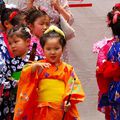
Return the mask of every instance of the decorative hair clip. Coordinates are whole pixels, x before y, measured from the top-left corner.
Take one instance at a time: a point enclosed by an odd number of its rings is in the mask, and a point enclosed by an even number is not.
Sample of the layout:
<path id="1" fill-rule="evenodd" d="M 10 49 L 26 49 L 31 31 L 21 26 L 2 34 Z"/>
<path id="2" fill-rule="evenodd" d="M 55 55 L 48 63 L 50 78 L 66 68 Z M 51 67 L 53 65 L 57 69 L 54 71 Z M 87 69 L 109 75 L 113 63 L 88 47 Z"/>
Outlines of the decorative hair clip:
<path id="1" fill-rule="evenodd" d="M 56 26 L 54 25 L 52 25 L 43 33 L 46 34 L 52 31 L 56 31 L 55 32 L 60 34 L 61 35 L 65 38 L 65 35 L 63 31 Z"/>
<path id="2" fill-rule="evenodd" d="M 31 32 L 29 28 L 27 27 L 25 27 L 25 31 L 29 33 L 31 36 Z"/>
<path id="3" fill-rule="evenodd" d="M 11 13 L 9 17 L 9 21 L 11 21 L 18 13 L 19 12 L 15 11 Z"/>

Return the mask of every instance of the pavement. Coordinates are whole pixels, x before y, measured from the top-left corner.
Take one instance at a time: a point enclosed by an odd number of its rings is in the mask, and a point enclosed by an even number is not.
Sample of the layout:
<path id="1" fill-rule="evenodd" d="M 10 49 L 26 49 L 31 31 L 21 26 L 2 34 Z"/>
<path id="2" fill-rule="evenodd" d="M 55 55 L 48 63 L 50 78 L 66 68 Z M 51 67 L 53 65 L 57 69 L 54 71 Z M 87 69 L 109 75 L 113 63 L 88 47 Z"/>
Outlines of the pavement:
<path id="1" fill-rule="evenodd" d="M 106 21 L 105 23 L 107 13 L 111 10 L 114 4 L 120 2 L 120 0 L 84 0 L 83 3 L 92 3 L 93 5 L 92 7 L 84 8 L 85 7 L 79 8 L 71 8 L 71 10 L 74 16 L 75 21 L 73 25 L 76 31 L 76 37 L 68 42 L 69 50 L 69 58 L 70 64 L 72 64 L 74 66 L 75 70 L 81 81 L 86 95 L 86 98 L 84 102 L 79 104 L 78 105 L 79 112 L 81 117 L 81 120 L 104 120 L 104 114 L 101 113 L 97 111 L 97 98 L 98 90 L 96 80 L 95 78 L 96 60 L 97 55 L 92 53 L 92 47 L 94 42 L 101 40 L 105 37 L 110 37 L 111 35 L 110 30 L 111 29 L 107 28 Z M 13 0 L 5 0 L 7 1 L 13 3 L 11 2 L 15 3 L 15 1 Z"/>

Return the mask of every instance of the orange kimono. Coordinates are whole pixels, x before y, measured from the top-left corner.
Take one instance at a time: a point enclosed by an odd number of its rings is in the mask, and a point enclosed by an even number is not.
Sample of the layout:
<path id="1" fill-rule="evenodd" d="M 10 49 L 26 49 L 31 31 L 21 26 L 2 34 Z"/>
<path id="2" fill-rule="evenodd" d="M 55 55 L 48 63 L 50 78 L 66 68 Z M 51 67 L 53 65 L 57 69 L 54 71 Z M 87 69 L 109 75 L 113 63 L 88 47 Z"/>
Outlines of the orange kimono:
<path id="1" fill-rule="evenodd" d="M 74 71 L 72 66 L 67 64 L 63 62 L 61 62 L 57 68 L 55 65 L 51 65 L 50 68 L 45 68 L 44 70 L 38 71 L 37 71 L 33 74 L 31 74 L 31 65 L 26 66 L 23 70 L 21 76 L 18 87 L 17 98 L 16 106 L 15 109 L 14 120 L 62 120 L 62 118 L 64 111 L 64 103 L 68 98 L 68 97 L 71 92 L 71 87 L 74 81 L 74 86 L 73 86 L 71 98 L 70 97 L 71 106 L 67 113 L 66 112 L 65 120 L 80 120 L 77 109 L 75 104 L 83 101 L 85 96 L 80 81 L 79 81 L 77 76 Z M 42 60 L 38 62 L 46 62 L 46 60 Z"/>

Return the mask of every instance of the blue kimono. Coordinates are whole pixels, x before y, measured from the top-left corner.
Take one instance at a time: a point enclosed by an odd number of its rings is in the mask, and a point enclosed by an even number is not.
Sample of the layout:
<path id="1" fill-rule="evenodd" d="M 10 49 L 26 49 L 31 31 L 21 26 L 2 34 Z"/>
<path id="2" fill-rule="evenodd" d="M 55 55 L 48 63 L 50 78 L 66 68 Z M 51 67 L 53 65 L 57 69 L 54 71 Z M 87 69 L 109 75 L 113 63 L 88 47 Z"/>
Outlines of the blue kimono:
<path id="1" fill-rule="evenodd" d="M 108 99 L 110 103 L 111 107 L 111 120 L 120 120 L 120 80 L 116 81 L 114 81 L 114 80 L 110 82 L 108 93 Z M 108 57 L 107 55 L 108 61 L 110 61 L 114 63 L 118 62 L 120 66 L 120 42 L 114 42 L 109 52 L 108 53 Z"/>
<path id="2" fill-rule="evenodd" d="M 0 71 L 1 69 L 5 63 L 6 60 L 9 60 L 10 56 L 4 41 L 4 38 L 2 33 L 0 33 Z"/>

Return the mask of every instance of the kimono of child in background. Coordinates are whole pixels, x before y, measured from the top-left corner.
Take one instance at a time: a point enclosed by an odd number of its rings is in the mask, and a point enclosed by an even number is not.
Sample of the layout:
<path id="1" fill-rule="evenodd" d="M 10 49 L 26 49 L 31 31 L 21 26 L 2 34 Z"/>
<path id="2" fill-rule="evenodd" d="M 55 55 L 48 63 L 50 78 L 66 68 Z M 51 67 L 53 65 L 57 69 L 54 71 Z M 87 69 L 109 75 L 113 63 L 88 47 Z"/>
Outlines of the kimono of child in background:
<path id="1" fill-rule="evenodd" d="M 2 32 L 4 31 L 4 29 L 1 23 L 1 14 L 3 9 L 5 9 L 5 4 L 3 0 L 0 0 L 0 70 L 2 68 L 5 62 L 5 60 L 9 59 L 10 57 L 7 47 L 4 40 L 4 36 Z"/>
<path id="2" fill-rule="evenodd" d="M 115 41 L 116 43 L 116 39 L 114 35 L 113 38 L 98 42 L 95 44 L 94 45 L 94 50 L 93 48 L 94 52 L 96 52 L 94 51 L 98 52 L 97 65 L 96 72 L 96 76 L 98 84 L 99 90 L 99 95 L 98 108 L 100 111 L 105 113 L 105 118 L 106 120 L 110 120 L 112 119 L 110 115 L 111 113 L 111 104 L 109 102 L 108 94 L 108 90 L 109 86 L 110 78 L 109 79 L 105 77 L 104 78 L 103 71 L 105 69 L 101 69 L 104 67 L 103 66 L 107 60 L 108 58 L 108 53 L 111 48 L 111 47 L 114 43 Z M 110 28 L 112 26 L 110 26 L 113 21 L 113 24 L 115 19 L 113 19 L 113 17 L 115 18 L 116 14 L 116 10 L 118 13 L 119 9 L 118 8 L 120 7 L 120 4 L 116 4 L 115 6 L 114 6 L 112 11 L 108 13 L 107 18 L 107 23 Z M 119 7 L 117 6 L 119 5 Z"/>
<path id="3" fill-rule="evenodd" d="M 39 10 L 35 8 L 30 8 L 32 9 L 28 10 L 28 13 L 26 17 L 26 21 L 31 31 L 32 36 L 31 38 L 30 49 L 32 48 L 33 44 L 33 43 L 37 43 L 37 47 L 36 51 L 37 53 L 35 54 L 42 56 L 44 56 L 44 54 L 41 46 L 39 40 L 40 38 L 48 27 L 49 27 L 50 23 L 50 19 L 48 15 L 43 11 Z"/>
<path id="4" fill-rule="evenodd" d="M 31 38 L 30 31 L 27 27 L 23 26 L 20 25 L 13 28 L 8 32 L 8 39 L 10 47 L 12 52 L 15 57 L 8 60 L 6 60 L 5 64 L 2 69 L 1 72 L 0 81 L 0 85 L 3 86 L 3 92 L 1 97 L 0 95 L 0 120 L 13 120 L 14 110 L 16 100 L 16 96 L 17 84 L 20 77 L 21 71 L 24 65 L 29 61 L 30 53 L 29 49 L 30 41 Z M 36 56 L 35 60 L 39 60 L 43 58 L 40 56 Z"/>
<path id="5" fill-rule="evenodd" d="M 45 59 L 29 65 L 23 69 L 19 83 L 18 88 L 17 99 L 17 103 L 15 107 L 15 109 L 14 120 L 26 119 L 31 120 L 62 120 L 62 118 L 64 111 L 68 110 L 65 117 L 65 120 L 71 120 L 75 119 L 80 120 L 76 106 L 76 103 L 82 102 L 83 101 L 85 96 L 80 82 L 72 66 L 66 63 L 61 61 L 61 56 L 63 52 L 66 42 L 64 33 L 58 28 L 54 26 L 50 26 L 49 28 L 44 34 L 41 38 L 40 41 L 42 47 L 46 58 Z M 71 93 L 71 89 L 72 91 L 72 95 L 71 96 L 69 105 L 71 105 L 72 106 L 68 106 L 65 104 L 68 98 L 68 95 Z M 73 89 L 72 89 L 72 85 L 73 85 Z"/>

